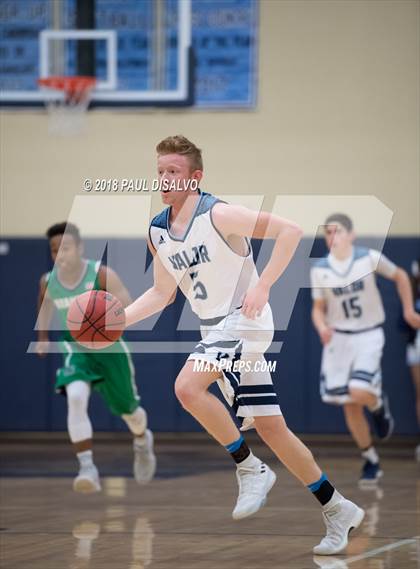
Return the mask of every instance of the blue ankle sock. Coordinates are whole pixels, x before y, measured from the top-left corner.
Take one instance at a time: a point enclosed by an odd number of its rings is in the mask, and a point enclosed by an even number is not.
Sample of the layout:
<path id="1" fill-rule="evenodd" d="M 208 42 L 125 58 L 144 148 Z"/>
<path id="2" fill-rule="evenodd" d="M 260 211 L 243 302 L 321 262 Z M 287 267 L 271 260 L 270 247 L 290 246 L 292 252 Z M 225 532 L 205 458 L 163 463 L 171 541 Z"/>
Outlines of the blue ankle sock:
<path id="1" fill-rule="evenodd" d="M 314 495 L 323 506 L 328 503 L 332 496 L 334 492 L 334 488 L 329 481 L 325 473 L 322 473 L 320 479 L 313 483 L 308 485 L 307 487 Z"/>
<path id="2" fill-rule="evenodd" d="M 241 434 L 239 438 L 228 445 L 225 446 L 226 449 L 231 455 L 236 464 L 240 463 L 247 458 L 250 454 L 250 450 L 247 445 L 242 435 Z"/>

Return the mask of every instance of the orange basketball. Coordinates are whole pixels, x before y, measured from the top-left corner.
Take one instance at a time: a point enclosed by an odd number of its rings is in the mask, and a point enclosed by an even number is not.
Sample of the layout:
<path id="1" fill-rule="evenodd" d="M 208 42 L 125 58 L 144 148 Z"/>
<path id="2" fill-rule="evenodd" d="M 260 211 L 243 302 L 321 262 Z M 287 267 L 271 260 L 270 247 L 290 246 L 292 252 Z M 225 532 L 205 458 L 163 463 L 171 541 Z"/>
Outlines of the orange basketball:
<path id="1" fill-rule="evenodd" d="M 120 301 L 108 292 L 101 290 L 93 290 L 78 296 L 72 301 L 67 314 L 67 326 L 73 338 L 80 344 L 85 347 L 92 349 L 101 349 L 110 346 L 120 338 L 125 328 L 125 316 L 124 309 Z"/>

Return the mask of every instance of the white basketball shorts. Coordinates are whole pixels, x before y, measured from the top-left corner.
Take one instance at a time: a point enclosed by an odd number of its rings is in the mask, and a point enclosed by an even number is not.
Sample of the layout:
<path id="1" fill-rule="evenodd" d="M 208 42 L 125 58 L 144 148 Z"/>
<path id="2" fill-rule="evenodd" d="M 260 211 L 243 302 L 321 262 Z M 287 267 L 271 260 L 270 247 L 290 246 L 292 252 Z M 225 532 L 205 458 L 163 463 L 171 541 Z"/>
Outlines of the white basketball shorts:
<path id="1" fill-rule="evenodd" d="M 264 353 L 269 347 L 273 338 L 274 328 L 271 307 L 267 303 L 260 316 L 253 320 L 244 317 L 238 309 L 213 326 L 208 324 L 201 326 L 202 340 L 187 359 L 208 363 L 212 370 L 219 371 L 221 375 L 217 382 L 220 389 L 227 402 L 232 406 L 238 417 L 244 418 L 242 431 L 252 427 L 253 417 L 260 416 L 282 415 Z M 199 364 L 194 367 L 200 369 Z"/>
<path id="2" fill-rule="evenodd" d="M 349 386 L 367 391 L 379 397 L 382 390 L 381 360 L 384 346 L 384 333 L 381 327 L 358 333 L 346 333 L 334 332 L 332 339 L 324 348 L 322 356 L 320 389 L 322 400 L 326 403 L 341 405 L 352 402 L 349 393 Z"/>

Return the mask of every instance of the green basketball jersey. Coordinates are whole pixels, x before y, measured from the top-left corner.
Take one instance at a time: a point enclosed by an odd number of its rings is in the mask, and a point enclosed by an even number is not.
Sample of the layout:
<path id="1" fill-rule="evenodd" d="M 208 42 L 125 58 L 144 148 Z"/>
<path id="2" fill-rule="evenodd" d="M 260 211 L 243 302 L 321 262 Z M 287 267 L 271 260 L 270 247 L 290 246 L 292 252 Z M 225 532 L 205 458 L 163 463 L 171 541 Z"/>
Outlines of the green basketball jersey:
<path id="1" fill-rule="evenodd" d="M 59 313 L 63 331 L 62 340 L 60 344 L 64 357 L 64 366 L 57 370 L 56 390 L 61 391 L 65 390 L 67 385 L 74 381 L 84 381 L 90 383 L 93 389 L 97 391 L 103 396 L 111 411 L 117 415 L 130 414 L 134 412 L 139 405 L 139 398 L 135 381 L 135 371 L 129 350 L 122 337 L 110 347 L 97 350 L 91 350 L 80 346 L 72 338 L 67 328 L 66 318 L 69 307 L 75 297 L 90 290 L 100 290 L 98 274 L 100 261 L 84 260 L 84 269 L 78 283 L 72 288 L 65 287 L 59 280 L 56 267 L 46 275 L 47 285 L 47 293 L 54 303 Z"/>
<path id="2" fill-rule="evenodd" d="M 63 339 L 72 341 L 72 338 L 68 330 L 66 320 L 69 307 L 75 297 L 90 290 L 100 290 L 98 275 L 100 265 L 100 261 L 88 260 L 84 260 L 85 266 L 78 283 L 73 288 L 68 288 L 61 283 L 59 279 L 56 267 L 46 275 L 47 287 L 47 293 L 49 297 L 53 302 L 58 311 L 63 331 Z"/>

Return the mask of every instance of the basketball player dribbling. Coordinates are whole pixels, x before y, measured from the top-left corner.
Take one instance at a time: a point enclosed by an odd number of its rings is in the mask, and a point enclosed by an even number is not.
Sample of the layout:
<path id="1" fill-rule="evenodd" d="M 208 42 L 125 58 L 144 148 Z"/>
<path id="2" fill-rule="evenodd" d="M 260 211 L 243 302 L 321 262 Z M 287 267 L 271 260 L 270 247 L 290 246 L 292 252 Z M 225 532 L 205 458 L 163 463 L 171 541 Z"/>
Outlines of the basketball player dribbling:
<path id="1" fill-rule="evenodd" d="M 386 396 L 382 390 L 381 360 L 384 343 L 384 333 L 382 327 L 385 317 L 382 301 L 376 283 L 375 272 L 395 282 L 403 308 L 404 318 L 414 328 L 420 328 L 420 315 L 415 313 L 410 283 L 407 273 L 376 250 L 352 246 L 355 236 L 351 219 L 346 214 L 338 213 L 329 216 L 325 223 L 325 237 L 329 253 L 326 257 L 317 261 L 311 271 L 313 304 L 312 319 L 324 347 L 321 368 L 321 398 L 326 403 L 343 406 L 346 423 L 364 461 L 359 483 L 362 488 L 368 488 L 376 483 L 383 473 L 380 467 L 378 454 L 374 446 L 364 408 L 370 412 L 378 438 L 385 440 L 392 434 L 394 423 Z"/>
<path id="2" fill-rule="evenodd" d="M 91 389 L 98 391 L 104 399 L 110 411 L 123 419 L 133 435 L 134 465 L 134 477 L 139 484 L 148 483 L 153 477 L 157 466 L 153 448 L 153 435 L 147 427 L 147 414 L 139 404 L 132 360 L 127 346 L 122 338 L 117 343 L 117 349 L 89 350 L 78 345 L 71 336 L 66 323 L 67 311 L 73 299 L 88 290 L 106 290 L 118 298 L 124 306 L 131 302 L 130 296 L 117 274 L 110 267 L 101 266 L 100 262 L 83 258 L 83 248 L 78 228 L 70 223 L 63 222 L 51 226 L 46 233 L 54 266 L 53 270 L 41 276 L 38 303 L 38 340 L 36 351 L 41 358 L 47 353 L 49 338 L 48 332 L 54 309 L 58 310 L 63 330 L 60 345 L 64 359 L 64 366 L 57 370 L 56 390 L 66 395 L 68 410 L 67 423 L 69 435 L 79 462 L 79 472 L 73 483 L 73 489 L 78 492 L 89 493 L 101 491 L 101 486 L 98 471 L 93 461 L 92 441 L 93 433 L 87 410 Z"/>
<path id="3" fill-rule="evenodd" d="M 272 340 L 273 324 L 271 309 L 268 300 L 271 287 L 282 274 L 290 261 L 301 238 L 301 229 L 292 222 L 270 214 L 224 203 L 210 194 L 192 190 L 192 181 L 199 183 L 203 175 L 202 152 L 184 136 L 172 136 L 158 143 L 158 177 L 169 184 L 169 189 L 161 192 L 162 200 L 168 207 L 152 220 L 149 232 L 149 247 L 154 257 L 154 285 L 125 309 L 127 326 L 157 313 L 173 301 L 178 285 L 200 319 L 202 339 L 188 358 L 175 383 L 175 392 L 183 407 L 230 453 L 235 464 L 239 490 L 239 496 L 232 515 L 238 520 L 254 514 L 264 505 L 266 498 L 276 479 L 274 472 L 252 453 L 224 405 L 207 390 L 216 381 L 243 421 L 243 431 L 253 425 L 262 439 L 295 477 L 312 492 L 321 505 L 327 532 L 321 543 L 314 548 L 315 554 L 330 555 L 342 551 L 347 545 L 349 531 L 362 523 L 364 511 L 339 493 L 318 466 L 309 450 L 288 428 L 282 415 L 269 371 L 257 371 Z M 256 271 L 249 242 L 251 237 L 275 240 L 272 256 L 259 277 Z M 240 361 L 250 364 L 242 373 L 233 371 L 232 362 Z M 198 371 L 196 364 L 203 361 L 214 365 L 211 371 Z M 182 190 L 170 189 L 174 183 Z"/>

